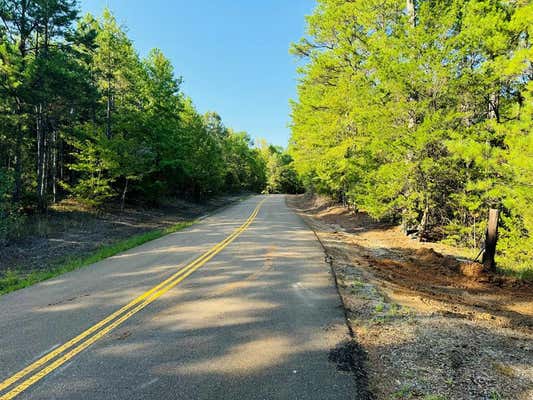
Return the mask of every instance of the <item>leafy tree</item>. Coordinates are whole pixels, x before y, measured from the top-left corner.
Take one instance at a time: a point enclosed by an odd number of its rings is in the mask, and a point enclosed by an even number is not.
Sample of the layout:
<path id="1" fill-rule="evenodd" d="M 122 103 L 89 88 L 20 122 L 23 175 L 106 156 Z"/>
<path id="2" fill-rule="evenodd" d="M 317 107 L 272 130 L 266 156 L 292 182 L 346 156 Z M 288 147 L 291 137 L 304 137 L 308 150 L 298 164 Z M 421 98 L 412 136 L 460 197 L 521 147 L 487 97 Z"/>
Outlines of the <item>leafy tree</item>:
<path id="1" fill-rule="evenodd" d="M 263 140 L 260 144 L 260 149 L 261 155 L 266 165 L 267 180 L 266 191 L 269 193 L 287 193 L 292 194 L 301 193 L 304 189 L 299 176 L 294 168 L 292 157 L 279 146 L 269 145 Z"/>
<path id="2" fill-rule="evenodd" d="M 92 124 L 88 124 L 80 128 L 79 137 L 70 138 L 70 144 L 75 150 L 73 153 L 74 162 L 68 166 L 73 171 L 78 172 L 78 176 L 73 187 L 65 182 L 62 183 L 63 187 L 73 194 L 76 198 L 92 206 L 97 207 L 114 196 L 112 185 L 115 179 L 111 172 L 117 168 L 111 148 L 110 144 L 110 140 L 104 132 L 100 131 Z"/>
<path id="3" fill-rule="evenodd" d="M 15 201 L 20 201 L 23 190 L 23 170 L 26 166 L 24 157 L 25 153 L 35 152 L 37 169 L 36 176 L 36 195 L 40 210 L 45 209 L 48 201 L 48 189 L 51 185 L 55 192 L 57 165 L 57 149 L 59 132 L 65 119 L 65 109 L 72 95 L 70 83 L 76 82 L 75 71 L 70 70 L 69 55 L 71 44 L 66 39 L 66 35 L 77 15 L 76 2 L 71 0 L 13 0 L 0 3 L 0 18 L 3 23 L 3 32 L 5 43 L 0 50 L 2 62 L 3 82 L 2 88 L 12 103 L 11 109 L 13 116 L 10 128 L 15 138 L 13 151 L 15 184 L 13 197 Z M 55 45 L 62 40 L 62 46 Z"/>
<path id="4" fill-rule="evenodd" d="M 225 163 L 226 167 L 225 186 L 231 191 L 260 191 L 266 186 L 266 166 L 259 150 L 253 147 L 253 143 L 249 135 L 245 132 L 235 132 L 230 129 L 224 143 Z"/>
<path id="5" fill-rule="evenodd" d="M 526 204 L 530 201 L 531 187 L 523 184 L 530 178 L 529 168 L 533 154 L 529 151 L 531 140 L 531 114 L 527 100 L 531 100 L 531 5 L 524 1 L 508 3 L 496 0 L 466 1 L 403 1 L 397 0 L 356 2 L 344 0 L 319 0 L 317 9 L 308 19 L 308 36 L 292 47 L 293 53 L 309 61 L 300 69 L 301 82 L 298 88 L 298 101 L 293 103 L 290 151 L 297 171 L 302 176 L 307 187 L 339 197 L 346 197 L 355 207 L 366 210 L 374 217 L 401 221 L 406 230 L 418 231 L 420 239 L 446 239 L 478 247 L 485 226 L 483 222 L 490 206 L 503 210 L 501 237 L 504 256 L 499 261 L 520 270 L 531 255 L 531 239 L 533 230 Z"/>
<path id="6" fill-rule="evenodd" d="M 202 199 L 222 192 L 248 190 L 261 191 L 266 183 L 265 162 L 247 134 L 234 132 L 222 124 L 222 118 L 216 113 L 199 114 L 190 99 L 181 92 L 181 78 L 176 75 L 171 63 L 159 49 L 153 49 L 144 60 L 139 57 L 130 39 L 107 8 L 99 19 L 89 14 L 79 18 L 77 14 L 77 2 L 73 0 L 11 0 L 0 2 L 0 209 L 3 233 L 21 210 L 35 207 L 44 212 L 50 203 L 55 203 L 68 195 L 96 207 L 104 207 L 112 202 L 119 202 L 122 208 L 129 199 L 156 202 L 165 196 L 185 196 Z"/>

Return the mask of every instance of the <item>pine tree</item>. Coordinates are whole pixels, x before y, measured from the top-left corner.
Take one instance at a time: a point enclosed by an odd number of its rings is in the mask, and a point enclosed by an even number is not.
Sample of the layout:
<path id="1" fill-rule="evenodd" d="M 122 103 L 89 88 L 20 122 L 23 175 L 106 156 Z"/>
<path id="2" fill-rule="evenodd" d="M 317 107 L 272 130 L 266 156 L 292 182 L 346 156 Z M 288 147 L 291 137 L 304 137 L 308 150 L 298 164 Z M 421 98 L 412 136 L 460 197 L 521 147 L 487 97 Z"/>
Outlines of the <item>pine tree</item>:
<path id="1" fill-rule="evenodd" d="M 302 67 L 297 102 L 293 102 L 291 148 L 295 166 L 308 187 L 341 198 L 346 197 L 355 207 L 366 210 L 374 217 L 402 222 L 406 231 L 417 231 L 421 240 L 445 238 L 477 247 L 482 236 L 485 216 L 491 206 L 503 210 L 502 247 L 506 254 L 523 265 L 524 253 L 517 252 L 516 239 L 529 244 L 532 230 L 526 208 L 531 189 L 523 184 L 528 175 L 526 164 L 533 154 L 515 153 L 515 146 L 529 149 L 531 122 L 526 103 L 530 99 L 531 61 L 531 6 L 526 2 L 505 3 L 495 0 L 473 1 L 371 1 L 321 0 L 313 15 L 308 18 L 308 37 L 292 47 L 293 53 L 309 61 Z"/>

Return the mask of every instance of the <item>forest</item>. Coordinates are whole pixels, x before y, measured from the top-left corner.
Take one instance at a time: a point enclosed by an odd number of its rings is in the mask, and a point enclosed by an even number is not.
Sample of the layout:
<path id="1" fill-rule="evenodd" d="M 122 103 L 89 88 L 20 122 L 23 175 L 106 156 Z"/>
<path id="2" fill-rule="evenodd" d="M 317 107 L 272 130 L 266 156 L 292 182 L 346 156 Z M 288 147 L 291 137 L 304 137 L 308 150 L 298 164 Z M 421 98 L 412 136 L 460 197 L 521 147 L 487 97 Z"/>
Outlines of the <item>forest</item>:
<path id="1" fill-rule="evenodd" d="M 533 220 L 532 55 L 533 6 L 527 1 L 399 0 L 373 1 L 319 0 L 314 12 L 307 18 L 306 36 L 290 48 L 300 62 L 297 100 L 292 102 L 291 136 L 288 151 L 260 139 L 256 144 L 247 133 L 227 128 L 217 112 L 199 113 L 193 102 L 181 89 L 182 80 L 161 50 L 155 49 L 140 57 L 126 31 L 108 9 L 99 17 L 80 14 L 77 0 L 14 0 L 0 1 L 0 241 L 10 236 L 12 228 L 29 214 L 42 212 L 68 197 L 94 208 L 136 201 L 157 204 L 161 198 L 176 196 L 198 201 L 228 192 L 322 192 L 378 220 L 401 224 L 406 232 L 415 232 L 421 240 L 440 241 L 476 249 L 482 247 L 488 212 L 492 207 L 501 210 L 498 266 L 519 276 L 531 274 L 533 251 Z"/>
<path id="2" fill-rule="evenodd" d="M 533 1 L 523 0 L 0 0 L 0 399 L 165 399 L 450 400 L 533 400 Z"/>
<path id="3" fill-rule="evenodd" d="M 211 112 L 202 115 L 196 110 L 192 100 L 181 91 L 182 79 L 176 75 L 171 63 L 160 50 L 154 49 L 144 58 L 140 57 L 125 30 L 108 9 L 98 19 L 91 14 L 80 17 L 76 0 L 12 0 L 0 2 L 0 240 L 9 236 L 12 228 L 29 213 L 45 213 L 49 206 L 69 197 L 95 208 L 111 203 L 124 205 L 128 200 L 141 200 L 146 203 L 156 203 L 165 196 L 180 196 L 198 201 L 223 192 L 252 192 L 288 190 L 282 176 L 295 180 L 295 172 L 289 168 L 290 158 L 282 149 L 263 142 L 260 149 L 247 133 L 235 131 L 225 126 L 217 113 Z"/>
<path id="4" fill-rule="evenodd" d="M 294 160 L 294 165 L 308 189 L 327 194 L 347 203 L 356 210 L 365 211 L 377 220 L 401 223 L 406 232 L 417 232 L 420 240 L 442 240 L 449 243 L 479 249 L 482 244 L 489 208 L 498 208 L 501 213 L 497 263 L 501 270 L 520 276 L 533 276 L 533 205 L 532 67 L 533 4 L 525 0 L 508 1 L 488 0 L 473 1 L 457 0 L 393 0 L 377 1 L 319 0 L 315 11 L 307 19 L 307 31 L 305 37 L 293 45 L 290 51 L 302 60 L 297 100 L 292 105 L 292 132 L 289 151 Z"/>

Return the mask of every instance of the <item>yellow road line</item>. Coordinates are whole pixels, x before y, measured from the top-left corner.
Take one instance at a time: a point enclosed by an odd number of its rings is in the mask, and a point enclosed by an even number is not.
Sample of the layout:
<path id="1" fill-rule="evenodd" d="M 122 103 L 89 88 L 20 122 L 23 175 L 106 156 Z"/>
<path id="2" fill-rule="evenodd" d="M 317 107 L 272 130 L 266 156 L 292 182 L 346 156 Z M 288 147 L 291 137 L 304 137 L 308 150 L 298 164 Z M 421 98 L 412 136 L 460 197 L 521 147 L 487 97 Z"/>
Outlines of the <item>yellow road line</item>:
<path id="1" fill-rule="evenodd" d="M 206 263 L 239 236 L 253 221 L 257 215 L 260 208 L 266 199 L 262 199 L 245 223 L 238 228 L 229 236 L 189 264 L 153 288 L 139 296 L 128 304 L 64 344 L 4 381 L 0 385 L 0 390 L 5 389 L 75 345 L 121 315 L 122 316 L 79 345 L 2 396 L 0 400 L 10 400 L 70 359 L 120 325 L 125 321 L 174 287 Z"/>
<path id="2" fill-rule="evenodd" d="M 5 389 L 31 372 L 45 364 L 52 359 L 96 331 L 122 314 L 154 293 L 162 287 L 178 277 L 188 269 L 200 262 L 210 254 L 215 251 L 226 241 L 235 235 L 241 232 L 242 226 L 221 242 L 217 244 L 205 253 L 153 288 L 139 296 L 123 307 L 61 346 L 55 349 L 19 372 L 4 381 L 0 385 L 0 391 Z"/>

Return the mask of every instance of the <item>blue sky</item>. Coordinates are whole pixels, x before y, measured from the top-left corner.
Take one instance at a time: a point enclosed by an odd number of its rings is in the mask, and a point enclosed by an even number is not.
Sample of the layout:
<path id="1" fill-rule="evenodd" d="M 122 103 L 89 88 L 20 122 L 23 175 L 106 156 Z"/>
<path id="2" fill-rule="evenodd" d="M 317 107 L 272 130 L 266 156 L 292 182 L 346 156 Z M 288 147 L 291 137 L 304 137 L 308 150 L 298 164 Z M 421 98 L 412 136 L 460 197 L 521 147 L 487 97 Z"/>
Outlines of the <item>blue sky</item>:
<path id="1" fill-rule="evenodd" d="M 275 144 L 286 146 L 289 134 L 289 99 L 296 96 L 296 60 L 288 53 L 289 45 L 302 37 L 305 27 L 305 15 L 310 14 L 314 6 L 314 0 L 88 0 L 80 0 L 82 12 L 89 12 L 99 15 L 105 6 L 109 6 L 119 21 L 128 28 L 128 34 L 142 57 L 152 48 L 158 47 L 172 60 L 177 74 L 184 78 L 183 91 L 192 98 L 200 112 L 215 111 L 221 115 L 226 126 L 247 131 L 254 138 L 263 137 Z"/>

